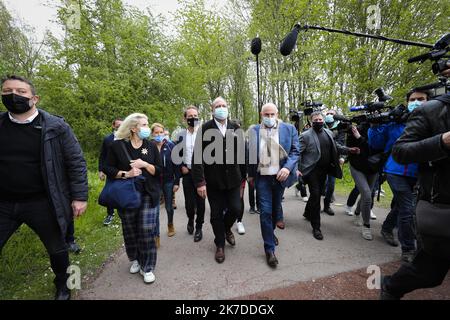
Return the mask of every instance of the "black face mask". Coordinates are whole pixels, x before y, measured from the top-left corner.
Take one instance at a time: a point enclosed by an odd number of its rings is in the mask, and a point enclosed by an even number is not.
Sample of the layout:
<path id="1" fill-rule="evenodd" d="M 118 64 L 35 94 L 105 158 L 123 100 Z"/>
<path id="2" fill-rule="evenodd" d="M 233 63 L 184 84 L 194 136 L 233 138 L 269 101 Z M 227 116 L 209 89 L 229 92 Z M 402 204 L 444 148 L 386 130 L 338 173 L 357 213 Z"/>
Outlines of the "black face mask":
<path id="1" fill-rule="evenodd" d="M 195 127 L 198 123 L 199 119 L 197 118 L 189 118 L 188 117 L 187 122 L 190 128 L 191 127 Z"/>
<path id="2" fill-rule="evenodd" d="M 324 124 L 324 123 L 317 122 L 313 122 L 313 129 L 317 132 L 321 132 L 323 130 Z"/>
<path id="3" fill-rule="evenodd" d="M 30 107 L 30 100 L 32 99 L 22 96 L 13 93 L 11 94 L 2 95 L 2 101 L 5 106 L 8 110 L 10 112 L 14 114 L 22 114 L 28 112 L 33 107 Z"/>

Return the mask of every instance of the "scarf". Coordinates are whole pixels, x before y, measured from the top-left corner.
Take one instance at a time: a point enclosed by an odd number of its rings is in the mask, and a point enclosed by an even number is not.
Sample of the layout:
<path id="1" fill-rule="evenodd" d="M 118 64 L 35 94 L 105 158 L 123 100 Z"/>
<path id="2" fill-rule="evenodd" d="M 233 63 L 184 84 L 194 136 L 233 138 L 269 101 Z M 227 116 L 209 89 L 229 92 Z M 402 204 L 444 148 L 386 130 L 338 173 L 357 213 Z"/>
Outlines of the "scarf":
<path id="1" fill-rule="evenodd" d="M 277 173 L 269 172 L 271 167 L 277 167 L 278 171 L 280 168 L 280 162 L 286 158 L 287 158 L 287 153 L 284 149 L 279 143 L 278 139 L 279 135 L 279 124 L 282 122 L 278 118 L 276 124 L 271 128 L 267 128 L 263 123 L 261 126 L 259 136 L 260 140 L 260 148 L 259 153 L 260 157 L 259 161 L 258 170 L 262 175 L 271 175 Z"/>

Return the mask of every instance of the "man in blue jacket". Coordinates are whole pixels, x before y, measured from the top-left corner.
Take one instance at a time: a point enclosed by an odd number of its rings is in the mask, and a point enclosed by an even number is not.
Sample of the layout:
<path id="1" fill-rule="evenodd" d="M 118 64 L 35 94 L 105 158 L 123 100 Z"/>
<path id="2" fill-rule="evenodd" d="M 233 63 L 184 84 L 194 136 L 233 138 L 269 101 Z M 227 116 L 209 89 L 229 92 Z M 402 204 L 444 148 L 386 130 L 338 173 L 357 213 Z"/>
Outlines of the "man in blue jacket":
<path id="1" fill-rule="evenodd" d="M 70 291 L 67 286 L 69 259 L 65 237 L 68 225 L 72 222 L 73 218 L 81 216 L 87 208 L 88 190 L 87 169 L 81 148 L 69 125 L 61 118 L 52 115 L 36 107 L 39 100 L 31 81 L 18 76 L 9 76 L 1 81 L 1 99 L 8 111 L 0 114 L 0 252 L 8 240 L 22 224 L 28 225 L 40 238 L 46 248 L 50 258 L 51 267 L 56 276 L 54 281 L 56 288 L 55 300 L 70 300 Z"/>
<path id="2" fill-rule="evenodd" d="M 381 234 L 388 244 L 394 246 L 398 246 L 398 242 L 394 239 L 393 229 L 398 226 L 398 238 L 401 245 L 402 253 L 402 261 L 407 262 L 411 262 L 414 257 L 416 249 L 415 239 L 416 239 L 414 224 L 414 211 L 416 200 L 416 194 L 414 189 L 417 182 L 417 176 L 418 164 L 414 163 L 403 165 L 396 162 L 390 154 L 393 146 L 403 132 L 406 126 L 404 122 L 400 123 L 394 122 L 390 122 L 392 123 L 373 126 L 368 130 L 368 137 L 369 145 L 375 149 L 382 149 L 390 155 L 384 167 L 384 171 L 387 175 L 387 180 L 393 193 L 393 199 L 391 205 L 391 210 L 382 226 Z M 416 108 L 429 99 L 429 93 L 424 91 L 415 91 L 413 90 L 407 93 L 408 112 L 411 113 Z"/>
<path id="3" fill-rule="evenodd" d="M 297 180 L 296 172 L 299 155 L 299 143 L 297 130 L 293 125 L 284 123 L 278 120 L 278 109 L 274 104 L 268 103 L 262 107 L 261 112 L 262 124 L 253 126 L 249 132 L 249 169 L 248 175 L 250 181 L 254 179 L 258 197 L 258 201 L 260 209 L 260 223 L 267 263 L 270 267 L 275 268 L 278 263 L 275 253 L 275 246 L 278 245 L 278 240 L 274 233 L 276 225 L 276 216 L 281 204 L 282 196 L 285 188 L 293 185 Z"/>

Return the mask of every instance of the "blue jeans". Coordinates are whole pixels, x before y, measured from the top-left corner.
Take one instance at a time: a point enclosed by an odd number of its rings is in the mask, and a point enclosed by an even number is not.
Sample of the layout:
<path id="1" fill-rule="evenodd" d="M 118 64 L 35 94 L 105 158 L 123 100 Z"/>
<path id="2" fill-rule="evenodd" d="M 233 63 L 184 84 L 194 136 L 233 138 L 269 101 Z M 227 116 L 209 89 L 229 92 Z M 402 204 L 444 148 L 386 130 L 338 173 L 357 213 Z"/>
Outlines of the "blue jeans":
<path id="1" fill-rule="evenodd" d="M 174 183 L 173 181 L 163 182 L 163 186 L 162 190 L 164 197 L 165 206 L 168 218 L 168 224 L 172 224 L 173 222 L 174 211 L 173 206 L 173 198 L 174 194 L 173 191 Z"/>
<path id="2" fill-rule="evenodd" d="M 264 248 L 266 252 L 275 252 L 274 230 L 276 226 L 277 218 L 280 214 L 281 202 L 284 189 L 276 179 L 276 176 L 266 176 L 258 175 L 256 182 L 256 187 L 260 213 L 260 219 L 261 231 L 264 242 Z"/>
<path id="3" fill-rule="evenodd" d="M 335 182 L 336 178 L 328 174 L 325 186 L 325 193 L 324 204 L 324 208 L 329 208 L 330 206 L 331 201 L 335 188 Z"/>
<path id="4" fill-rule="evenodd" d="M 402 248 L 402 251 L 410 251 L 416 249 L 415 240 L 416 238 L 414 224 L 414 210 L 416 202 L 416 195 L 414 190 L 417 180 L 416 178 L 389 174 L 387 176 L 387 180 L 393 193 L 393 199 L 391 205 L 391 210 L 383 223 L 382 230 L 386 232 L 392 232 L 395 227 L 398 227 L 398 238 Z"/>

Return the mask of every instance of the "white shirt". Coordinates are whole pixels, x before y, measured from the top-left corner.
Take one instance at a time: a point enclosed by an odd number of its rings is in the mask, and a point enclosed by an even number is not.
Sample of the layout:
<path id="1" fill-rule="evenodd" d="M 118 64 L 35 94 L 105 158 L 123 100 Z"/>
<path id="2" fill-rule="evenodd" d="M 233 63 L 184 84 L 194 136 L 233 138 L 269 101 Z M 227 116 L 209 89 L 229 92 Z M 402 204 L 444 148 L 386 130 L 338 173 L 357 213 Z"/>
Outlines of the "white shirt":
<path id="1" fill-rule="evenodd" d="M 194 147 L 198 129 L 199 127 L 197 126 L 192 133 L 188 130 L 186 130 L 186 152 L 185 152 L 183 161 L 187 166 L 190 169 L 192 169 L 192 158 L 194 150 Z"/>
<path id="2" fill-rule="evenodd" d="M 8 112 L 9 117 L 12 122 L 19 124 L 27 124 L 32 122 L 39 114 L 38 110 L 36 109 L 34 113 L 29 117 L 25 120 L 24 121 L 20 121 L 14 118 L 11 113 Z"/>
<path id="3" fill-rule="evenodd" d="M 219 122 L 214 118 L 214 120 L 221 133 L 224 137 L 226 136 L 227 126 L 227 121 L 226 119 L 224 124 L 222 124 Z"/>
<path id="4" fill-rule="evenodd" d="M 270 165 L 269 167 L 265 167 L 260 169 L 260 175 L 277 175 L 280 170 L 280 160 L 279 151 L 277 147 L 275 146 L 279 144 L 279 139 L 278 122 L 271 128 L 266 128 L 262 126 L 260 130 L 261 134 L 265 134 L 268 140 L 272 136 L 272 141 L 276 145 L 272 144 L 271 152 Z M 261 139 L 260 142 L 260 153 L 267 148 L 265 141 Z"/>

